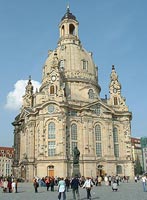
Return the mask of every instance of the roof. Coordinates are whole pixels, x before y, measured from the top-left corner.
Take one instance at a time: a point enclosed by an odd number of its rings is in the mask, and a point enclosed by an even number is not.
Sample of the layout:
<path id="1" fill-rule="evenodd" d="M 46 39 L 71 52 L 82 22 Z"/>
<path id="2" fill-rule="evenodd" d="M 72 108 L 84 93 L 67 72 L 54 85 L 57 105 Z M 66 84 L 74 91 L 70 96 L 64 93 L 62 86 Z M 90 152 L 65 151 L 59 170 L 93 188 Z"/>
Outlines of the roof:
<path id="1" fill-rule="evenodd" d="M 68 5 L 66 13 L 64 15 L 61 20 L 61 21 L 65 19 L 72 19 L 76 21 L 77 21 L 75 16 L 70 12 L 69 6 Z"/>

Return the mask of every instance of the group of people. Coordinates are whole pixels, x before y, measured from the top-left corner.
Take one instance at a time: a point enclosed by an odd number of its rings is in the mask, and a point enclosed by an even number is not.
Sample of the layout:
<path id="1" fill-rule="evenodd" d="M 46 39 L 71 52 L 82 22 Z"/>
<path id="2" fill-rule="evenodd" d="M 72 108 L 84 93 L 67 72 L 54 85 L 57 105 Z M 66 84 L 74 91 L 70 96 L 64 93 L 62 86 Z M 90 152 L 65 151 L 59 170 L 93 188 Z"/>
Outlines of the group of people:
<path id="1" fill-rule="evenodd" d="M 73 196 L 73 200 L 80 199 L 79 187 L 86 188 L 87 195 L 87 199 L 91 199 L 91 188 L 92 188 L 94 184 L 91 178 L 89 177 L 88 176 L 83 185 L 81 185 L 80 179 L 77 177 L 79 176 L 76 176 L 72 178 L 70 183 L 72 191 Z M 64 179 L 65 178 L 61 178 L 61 179 L 58 184 L 58 189 L 59 193 L 58 195 L 58 199 L 61 200 L 62 195 L 63 196 L 63 200 L 66 200 L 66 192 L 65 194 L 66 188 L 66 183 Z"/>
<path id="2" fill-rule="evenodd" d="M 1 179 L 1 187 L 3 188 L 3 192 L 5 193 L 9 192 L 10 193 L 14 192 L 12 193 L 17 193 L 18 182 L 16 178 L 15 180 L 13 177 L 9 177 Z"/>

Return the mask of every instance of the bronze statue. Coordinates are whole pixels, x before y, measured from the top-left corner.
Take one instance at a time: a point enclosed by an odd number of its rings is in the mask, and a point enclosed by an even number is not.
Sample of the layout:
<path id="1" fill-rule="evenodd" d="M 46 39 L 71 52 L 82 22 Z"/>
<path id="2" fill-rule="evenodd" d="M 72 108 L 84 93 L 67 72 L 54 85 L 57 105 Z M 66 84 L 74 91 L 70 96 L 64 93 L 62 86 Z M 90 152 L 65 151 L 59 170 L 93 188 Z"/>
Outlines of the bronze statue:
<path id="1" fill-rule="evenodd" d="M 73 164 L 79 164 L 79 160 L 80 152 L 77 147 L 78 146 L 75 146 L 73 152 Z"/>

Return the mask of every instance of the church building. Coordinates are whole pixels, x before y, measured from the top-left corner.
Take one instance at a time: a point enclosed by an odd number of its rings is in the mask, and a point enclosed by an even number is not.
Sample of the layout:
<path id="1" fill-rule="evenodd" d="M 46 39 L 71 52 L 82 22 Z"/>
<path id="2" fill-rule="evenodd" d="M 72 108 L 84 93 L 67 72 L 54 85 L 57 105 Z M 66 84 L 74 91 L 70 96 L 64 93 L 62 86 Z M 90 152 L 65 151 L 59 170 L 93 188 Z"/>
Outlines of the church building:
<path id="1" fill-rule="evenodd" d="M 37 176 L 41 178 L 46 176 L 71 177 L 73 170 L 73 151 L 74 147 L 78 148 L 80 152 L 79 163 L 79 167 L 81 176 L 90 176 L 95 177 L 98 175 L 116 175 L 133 177 L 134 173 L 131 148 L 131 124 L 132 114 L 128 109 L 125 99 L 121 93 L 121 86 L 114 65 L 112 65 L 112 69 L 110 77 L 109 92 L 109 96 L 104 99 L 100 97 L 101 88 L 98 79 L 98 68 L 93 60 L 92 53 L 85 50 L 80 41 L 78 32 L 79 24 L 77 19 L 70 11 L 68 6 L 66 12 L 62 18 L 59 25 L 59 38 L 56 49 L 48 52 L 48 56 L 44 64 L 42 72 L 42 81 L 39 90 L 34 91 L 30 76 L 27 84 L 23 98 L 23 103 L 19 113 L 16 117 L 13 123 L 14 129 L 14 155 L 13 172 L 15 176 L 24 178 L 25 180 L 32 181 L 33 177 Z"/>

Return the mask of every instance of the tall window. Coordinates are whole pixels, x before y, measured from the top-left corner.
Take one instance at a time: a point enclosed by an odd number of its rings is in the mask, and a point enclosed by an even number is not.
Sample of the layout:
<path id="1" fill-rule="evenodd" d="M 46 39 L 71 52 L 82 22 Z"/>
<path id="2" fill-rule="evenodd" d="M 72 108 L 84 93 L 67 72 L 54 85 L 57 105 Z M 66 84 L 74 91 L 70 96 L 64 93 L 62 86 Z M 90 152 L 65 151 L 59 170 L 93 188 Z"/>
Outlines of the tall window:
<path id="1" fill-rule="evenodd" d="M 83 70 L 86 70 L 87 72 L 88 68 L 88 61 L 84 60 L 82 60 L 83 66 Z"/>
<path id="2" fill-rule="evenodd" d="M 95 128 L 95 137 L 96 141 L 101 141 L 101 129 L 100 125 L 96 125 Z"/>
<path id="3" fill-rule="evenodd" d="M 114 97 L 114 105 L 118 105 L 118 102 L 117 97 Z"/>
<path id="4" fill-rule="evenodd" d="M 116 168 L 116 173 L 118 174 L 122 174 L 122 166 L 121 165 L 117 165 Z"/>
<path id="5" fill-rule="evenodd" d="M 50 122 L 48 126 L 48 138 L 51 139 L 55 139 L 55 126 L 54 122 Z"/>
<path id="6" fill-rule="evenodd" d="M 54 94 L 55 93 L 54 86 L 55 85 L 51 85 L 50 88 L 50 94 Z"/>
<path id="7" fill-rule="evenodd" d="M 101 138 L 101 129 L 100 125 L 96 125 L 95 128 L 95 134 L 96 148 L 96 154 L 99 158 L 100 157 L 102 156 L 102 151 Z"/>
<path id="8" fill-rule="evenodd" d="M 54 122 L 50 122 L 48 126 L 48 140 L 49 138 L 48 145 L 48 156 L 54 156 L 55 154 L 56 147 L 55 144 L 55 123 Z"/>
<path id="9" fill-rule="evenodd" d="M 95 113 L 98 115 L 100 115 L 100 104 L 98 104 L 95 110 Z"/>
<path id="10" fill-rule="evenodd" d="M 64 36 L 65 34 L 65 29 L 63 24 L 61 31 L 61 35 Z"/>
<path id="11" fill-rule="evenodd" d="M 54 156 L 55 154 L 55 147 L 56 149 L 55 145 L 55 141 L 49 141 L 48 144 L 48 156 Z"/>
<path id="12" fill-rule="evenodd" d="M 69 27 L 69 34 L 75 35 L 75 26 L 72 24 L 70 24 Z"/>
<path id="13" fill-rule="evenodd" d="M 118 136 L 118 131 L 116 127 L 114 127 L 113 130 L 113 135 L 114 149 L 114 153 L 115 157 L 119 157 L 119 149 Z"/>
<path id="14" fill-rule="evenodd" d="M 74 122 L 71 126 L 71 150 L 72 152 L 70 153 L 73 153 L 73 150 L 76 145 L 77 147 L 77 126 Z"/>
<path id="15" fill-rule="evenodd" d="M 103 156 L 102 155 L 102 150 L 101 143 L 96 143 L 96 155 L 99 157 Z"/>
<path id="16" fill-rule="evenodd" d="M 71 139 L 73 140 L 77 140 L 77 125 L 76 124 L 72 124 L 71 127 Z"/>
<path id="17" fill-rule="evenodd" d="M 88 93 L 89 97 L 89 99 L 94 99 L 94 94 L 93 89 L 89 89 Z"/>
<path id="18" fill-rule="evenodd" d="M 60 70 L 63 71 L 64 69 L 64 60 L 60 60 Z"/>

